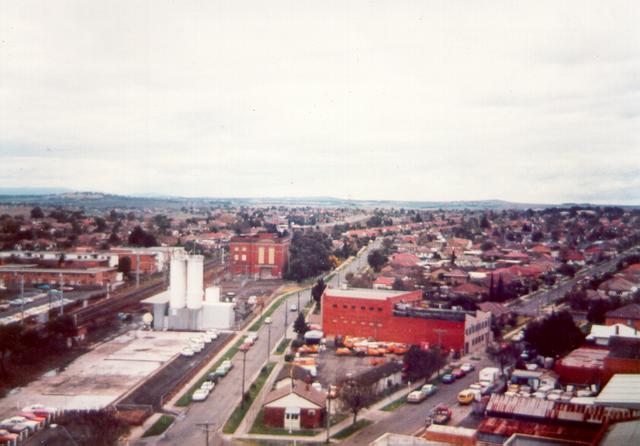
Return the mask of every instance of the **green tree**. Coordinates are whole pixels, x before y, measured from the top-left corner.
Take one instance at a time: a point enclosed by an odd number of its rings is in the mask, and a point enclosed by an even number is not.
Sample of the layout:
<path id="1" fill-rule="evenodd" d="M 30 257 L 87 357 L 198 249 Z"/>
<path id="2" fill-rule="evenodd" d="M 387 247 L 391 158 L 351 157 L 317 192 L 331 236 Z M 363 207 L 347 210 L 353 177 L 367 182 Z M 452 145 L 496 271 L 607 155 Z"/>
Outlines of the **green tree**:
<path id="1" fill-rule="evenodd" d="M 127 276 L 131 273 L 132 267 L 132 262 L 130 257 L 126 256 L 120 256 L 118 262 L 118 266 L 117 270 L 123 273 L 123 275 Z"/>
<path id="2" fill-rule="evenodd" d="M 407 288 L 404 282 L 401 278 L 397 277 L 396 277 L 392 285 L 392 289 L 398 291 L 405 291 Z"/>
<path id="3" fill-rule="evenodd" d="M 408 379 L 413 382 L 417 381 L 420 379 L 429 379 L 432 375 L 443 367 L 445 363 L 445 358 L 439 348 L 435 347 L 428 350 L 424 350 L 413 344 L 409 349 L 404 358 L 404 367 Z"/>
<path id="4" fill-rule="evenodd" d="M 107 228 L 105 219 L 101 217 L 95 217 L 94 221 L 96 226 L 95 232 L 100 233 L 104 232 Z"/>
<path id="5" fill-rule="evenodd" d="M 379 272 L 383 265 L 387 263 L 388 259 L 382 252 L 381 250 L 377 249 L 369 253 L 367 260 L 369 264 L 375 272 Z"/>
<path id="6" fill-rule="evenodd" d="M 304 335 L 308 330 L 309 332 L 309 326 L 306 321 L 303 313 L 299 312 L 297 317 L 295 321 L 294 322 L 294 330 L 298 335 L 300 337 L 304 336 Z"/>
<path id="7" fill-rule="evenodd" d="M 32 219 L 40 219 L 45 217 L 44 213 L 40 207 L 36 206 L 37 207 L 32 208 L 30 212 L 30 215 Z"/>
<path id="8" fill-rule="evenodd" d="M 69 338 L 75 336 L 77 333 L 77 331 L 73 317 L 69 315 L 61 315 L 61 316 L 50 319 L 47 323 L 45 327 L 47 333 L 53 340 L 60 339 L 64 342 Z"/>
<path id="9" fill-rule="evenodd" d="M 10 354 L 14 354 L 20 350 L 20 340 L 22 332 L 22 327 L 17 324 L 10 324 L 8 325 L 0 325 L 0 371 L 3 376 L 7 376 L 7 371 L 5 365 L 6 357 Z"/>
<path id="10" fill-rule="evenodd" d="M 129 236 L 128 241 L 130 245 L 137 246 L 149 247 L 153 246 L 157 246 L 157 242 L 154 236 L 150 233 L 143 230 L 140 226 L 136 226 Z"/>
<path id="11" fill-rule="evenodd" d="M 581 345 L 585 337 L 584 333 L 576 326 L 571 315 L 568 311 L 563 311 L 559 313 L 553 313 L 541 321 L 535 320 L 529 323 L 525 330 L 525 341 L 538 351 L 541 355 L 555 357 L 562 356 Z"/>
<path id="12" fill-rule="evenodd" d="M 295 231 L 291 241 L 289 266 L 286 279 L 300 281 L 330 270 L 332 266 L 330 259 L 331 253 L 331 243 L 327 235 L 319 231 Z"/>
<path id="13" fill-rule="evenodd" d="M 323 278 L 319 278 L 315 285 L 313 287 L 311 291 L 311 294 L 318 308 L 321 308 L 321 298 L 326 288 L 326 284 L 324 282 Z"/>

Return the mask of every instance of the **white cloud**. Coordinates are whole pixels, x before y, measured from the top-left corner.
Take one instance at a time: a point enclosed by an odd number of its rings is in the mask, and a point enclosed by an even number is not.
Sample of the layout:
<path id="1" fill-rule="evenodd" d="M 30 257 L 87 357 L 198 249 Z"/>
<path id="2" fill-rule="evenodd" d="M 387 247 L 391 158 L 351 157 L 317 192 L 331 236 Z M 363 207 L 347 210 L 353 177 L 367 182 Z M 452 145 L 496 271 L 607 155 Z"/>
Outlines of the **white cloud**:
<path id="1" fill-rule="evenodd" d="M 487 3 L 451 2 L 219 2 L 197 1 L 33 2 L 0 0 L 0 181 L 0 186 L 59 186 L 124 193 L 154 192 L 228 196 L 329 195 L 355 198 L 429 200 L 500 198 L 520 201 L 557 202 L 582 200 L 640 203 L 629 172 L 639 161 L 640 45 L 637 2 L 491 2 Z"/>

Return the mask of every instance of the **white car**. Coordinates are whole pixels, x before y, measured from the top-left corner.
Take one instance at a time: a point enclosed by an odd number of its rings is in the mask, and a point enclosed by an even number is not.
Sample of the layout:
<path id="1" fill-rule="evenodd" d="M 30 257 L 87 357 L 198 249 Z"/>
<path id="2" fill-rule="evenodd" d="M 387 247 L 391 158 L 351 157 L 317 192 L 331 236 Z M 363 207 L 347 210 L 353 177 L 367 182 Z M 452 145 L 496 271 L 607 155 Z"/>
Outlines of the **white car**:
<path id="1" fill-rule="evenodd" d="M 195 353 L 197 353 L 201 352 L 204 348 L 204 344 L 202 343 L 192 343 L 191 342 L 190 347 Z"/>
<path id="2" fill-rule="evenodd" d="M 195 352 L 190 348 L 185 348 L 181 351 L 181 355 L 187 357 L 189 357 L 194 356 Z"/>
<path id="3" fill-rule="evenodd" d="M 214 389 L 215 385 L 213 382 L 209 381 L 204 381 L 200 387 L 201 390 L 205 390 L 210 391 Z"/>
<path id="4" fill-rule="evenodd" d="M 289 309 L 291 312 L 298 311 L 298 308 L 296 304 L 292 304 L 289 308 Z"/>
<path id="5" fill-rule="evenodd" d="M 469 363 L 465 363 L 461 365 L 460 369 L 466 374 L 474 370 L 475 368 L 475 366 L 473 364 Z"/>
<path id="6" fill-rule="evenodd" d="M 204 401 L 206 400 L 210 392 L 210 391 L 202 389 L 198 389 L 193 393 L 192 397 L 192 401 L 198 401 L 196 402 Z"/>
<path id="7" fill-rule="evenodd" d="M 427 395 L 421 391 L 420 390 L 416 390 L 409 393 L 407 397 L 407 402 L 412 403 L 419 403 L 423 401 L 427 398 Z"/>
<path id="8" fill-rule="evenodd" d="M 266 324 L 270 324 L 272 323 L 272 319 L 271 317 L 267 317 L 264 319 L 264 323 Z"/>

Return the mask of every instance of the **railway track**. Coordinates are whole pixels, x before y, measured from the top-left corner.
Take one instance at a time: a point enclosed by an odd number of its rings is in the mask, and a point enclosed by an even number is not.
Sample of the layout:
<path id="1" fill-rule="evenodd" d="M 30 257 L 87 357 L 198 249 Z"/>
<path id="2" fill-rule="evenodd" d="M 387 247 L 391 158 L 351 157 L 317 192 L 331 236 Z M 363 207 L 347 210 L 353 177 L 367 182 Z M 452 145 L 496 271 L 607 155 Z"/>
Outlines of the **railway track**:
<path id="1" fill-rule="evenodd" d="M 108 299 L 103 299 L 85 308 L 78 309 L 73 313 L 76 319 L 77 325 L 85 325 L 89 323 L 94 323 L 104 318 L 113 317 L 114 314 L 136 305 L 143 299 L 164 290 L 166 286 L 164 280 L 159 280 L 158 282 L 142 286 L 141 288 L 131 290 L 120 296 L 116 295 Z M 205 277 L 209 278 L 220 273 L 224 269 L 215 258 L 206 262 L 204 266 L 205 270 Z M 105 291 L 101 296 L 107 296 Z"/>

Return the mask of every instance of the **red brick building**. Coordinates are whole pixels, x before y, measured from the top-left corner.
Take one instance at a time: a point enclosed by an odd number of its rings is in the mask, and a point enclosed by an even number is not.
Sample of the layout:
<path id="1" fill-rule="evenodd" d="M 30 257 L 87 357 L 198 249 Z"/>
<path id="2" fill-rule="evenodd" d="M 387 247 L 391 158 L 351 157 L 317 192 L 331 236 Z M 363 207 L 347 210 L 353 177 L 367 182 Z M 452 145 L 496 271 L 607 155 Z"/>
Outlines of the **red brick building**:
<path id="1" fill-rule="evenodd" d="M 231 273 L 235 275 L 243 275 L 259 279 L 282 278 L 288 267 L 290 239 L 289 237 L 281 237 L 276 234 L 270 233 L 257 233 L 259 234 L 248 236 L 241 236 L 233 237 L 230 242 L 229 263 Z"/>
<path id="2" fill-rule="evenodd" d="M 61 276 L 65 285 L 98 286 L 104 286 L 108 283 L 116 283 L 120 278 L 121 274 L 117 272 L 116 268 L 108 267 L 98 267 L 83 269 L 68 269 L 56 268 L 48 269 L 42 268 L 15 266 L 9 266 L 0 267 L 0 280 L 9 285 L 17 286 L 23 278 L 26 286 L 41 284 L 59 284 Z"/>
<path id="3" fill-rule="evenodd" d="M 614 325 L 619 323 L 640 330 L 640 304 L 632 303 L 606 313 L 606 325 Z"/>
<path id="4" fill-rule="evenodd" d="M 424 342 L 434 345 L 438 345 L 447 350 L 453 349 L 462 353 L 467 353 L 484 349 L 490 340 L 490 326 L 491 314 L 479 311 L 471 312 L 422 308 L 418 306 L 422 299 L 422 291 L 398 291 L 367 289 L 333 289 L 327 288 L 322 298 L 322 327 L 326 336 L 344 336 L 371 337 L 379 341 L 396 342 L 419 345 Z"/>
<path id="5" fill-rule="evenodd" d="M 310 384 L 296 380 L 293 385 L 289 384 L 273 391 L 267 395 L 264 405 L 264 425 L 293 430 L 318 428 L 324 425 L 326 400 L 325 394 L 313 388 Z"/>

